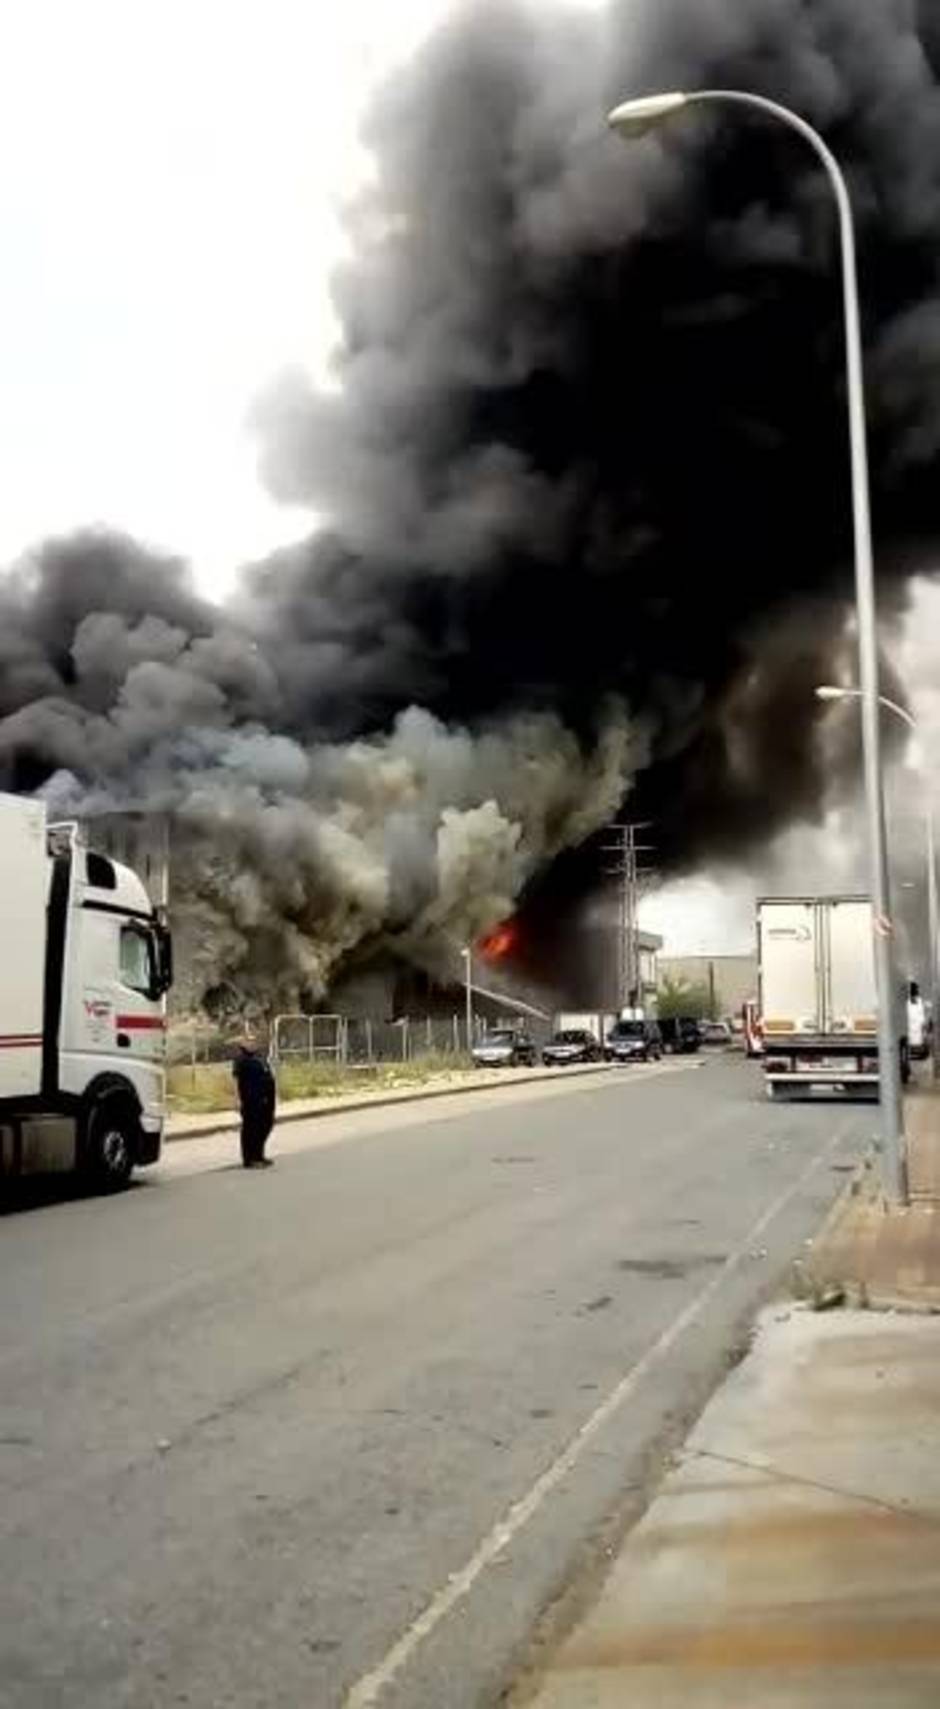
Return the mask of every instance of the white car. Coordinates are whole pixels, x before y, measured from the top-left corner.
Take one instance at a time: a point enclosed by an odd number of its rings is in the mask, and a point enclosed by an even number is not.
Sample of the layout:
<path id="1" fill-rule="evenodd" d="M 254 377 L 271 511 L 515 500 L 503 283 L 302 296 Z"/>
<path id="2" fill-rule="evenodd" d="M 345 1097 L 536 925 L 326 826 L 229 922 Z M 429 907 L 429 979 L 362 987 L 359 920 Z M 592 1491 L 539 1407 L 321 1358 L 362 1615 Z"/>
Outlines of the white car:
<path id="1" fill-rule="evenodd" d="M 537 1059 L 536 1047 L 530 1037 L 519 1029 L 493 1029 L 472 1048 L 472 1060 L 476 1066 L 495 1068 L 499 1067 L 534 1066 Z"/>
<path id="2" fill-rule="evenodd" d="M 733 1034 L 730 1025 L 724 1021 L 708 1021 L 702 1023 L 701 1032 L 701 1039 L 704 1046 L 712 1048 L 729 1048 L 733 1043 Z"/>

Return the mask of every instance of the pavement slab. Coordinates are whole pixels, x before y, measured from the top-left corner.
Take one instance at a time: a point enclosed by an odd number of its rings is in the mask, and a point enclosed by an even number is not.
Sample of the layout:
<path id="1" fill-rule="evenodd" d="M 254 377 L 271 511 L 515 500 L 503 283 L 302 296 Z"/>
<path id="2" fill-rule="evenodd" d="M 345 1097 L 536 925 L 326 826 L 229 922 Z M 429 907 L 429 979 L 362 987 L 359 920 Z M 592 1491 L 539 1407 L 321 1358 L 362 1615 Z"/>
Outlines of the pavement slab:
<path id="1" fill-rule="evenodd" d="M 924 1709 L 940 1701 L 940 1323 L 930 1317 L 850 1312 L 828 1315 L 778 1307 L 763 1317 L 753 1350 L 709 1404 L 644 1518 L 630 1533 L 595 1606 L 535 1685 L 529 1682 L 514 1701 L 542 1709 L 745 1709 Z"/>

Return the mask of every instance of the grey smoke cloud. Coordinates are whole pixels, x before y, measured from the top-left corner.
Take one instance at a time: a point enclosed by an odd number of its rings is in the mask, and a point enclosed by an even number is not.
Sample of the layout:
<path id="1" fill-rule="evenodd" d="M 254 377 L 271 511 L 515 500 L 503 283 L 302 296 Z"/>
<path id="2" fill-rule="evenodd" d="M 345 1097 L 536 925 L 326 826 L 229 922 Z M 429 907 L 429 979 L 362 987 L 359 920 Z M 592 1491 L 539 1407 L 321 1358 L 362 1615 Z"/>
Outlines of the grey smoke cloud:
<path id="1" fill-rule="evenodd" d="M 444 978 L 453 975 L 459 945 L 480 935 L 512 910 L 526 881 L 561 849 L 581 840 L 615 812 L 644 751 L 620 706 L 605 706 L 594 742 L 584 742 L 547 712 L 522 714 L 471 729 L 448 725 L 417 706 L 403 710 L 388 730 L 343 743 L 286 735 L 245 711 L 278 700 L 277 678 L 253 639 L 230 628 L 194 638 L 164 618 L 129 619 L 113 612 L 86 614 L 77 625 L 67 663 L 73 692 L 34 700 L 0 723 L 0 766 L 28 756 L 49 774 L 40 787 L 55 812 L 87 815 L 144 808 L 172 815 L 174 826 L 174 900 L 190 1002 L 225 983 L 265 1001 L 291 1005 L 321 995 L 346 955 L 365 946 L 389 949 Z"/>

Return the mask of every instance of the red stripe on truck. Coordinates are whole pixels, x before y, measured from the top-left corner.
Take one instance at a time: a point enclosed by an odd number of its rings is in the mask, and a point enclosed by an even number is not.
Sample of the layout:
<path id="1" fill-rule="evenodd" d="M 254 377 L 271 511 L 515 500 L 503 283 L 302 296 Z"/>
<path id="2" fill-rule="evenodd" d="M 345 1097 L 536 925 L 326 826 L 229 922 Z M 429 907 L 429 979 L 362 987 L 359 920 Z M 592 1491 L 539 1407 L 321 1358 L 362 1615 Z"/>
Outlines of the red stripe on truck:
<path id="1" fill-rule="evenodd" d="M 115 1020 L 115 1025 L 118 1030 L 132 1031 L 137 1030 L 164 1030 L 166 1026 L 166 1017 L 159 1015 L 118 1015 Z"/>
<path id="2" fill-rule="evenodd" d="M 42 1045 L 42 1035 L 0 1035 L 0 1049 L 12 1049 L 38 1047 Z"/>

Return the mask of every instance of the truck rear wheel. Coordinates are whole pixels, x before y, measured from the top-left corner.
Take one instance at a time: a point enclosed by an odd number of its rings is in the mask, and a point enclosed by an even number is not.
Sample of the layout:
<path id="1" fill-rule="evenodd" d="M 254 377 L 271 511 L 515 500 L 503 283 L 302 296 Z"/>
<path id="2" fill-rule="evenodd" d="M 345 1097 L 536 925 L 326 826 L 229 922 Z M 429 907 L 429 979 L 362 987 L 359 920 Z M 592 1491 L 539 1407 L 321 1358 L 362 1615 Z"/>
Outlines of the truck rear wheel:
<path id="1" fill-rule="evenodd" d="M 119 1191 L 127 1185 L 134 1167 L 137 1123 L 136 1113 L 126 1099 L 111 1096 L 93 1106 L 89 1113 L 86 1132 L 85 1165 L 88 1178 L 97 1190 L 105 1192 Z"/>

